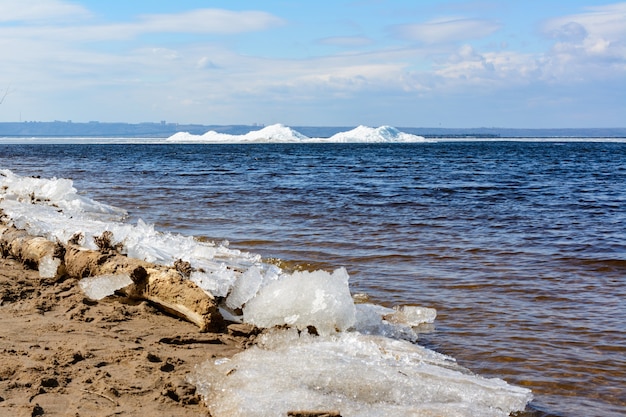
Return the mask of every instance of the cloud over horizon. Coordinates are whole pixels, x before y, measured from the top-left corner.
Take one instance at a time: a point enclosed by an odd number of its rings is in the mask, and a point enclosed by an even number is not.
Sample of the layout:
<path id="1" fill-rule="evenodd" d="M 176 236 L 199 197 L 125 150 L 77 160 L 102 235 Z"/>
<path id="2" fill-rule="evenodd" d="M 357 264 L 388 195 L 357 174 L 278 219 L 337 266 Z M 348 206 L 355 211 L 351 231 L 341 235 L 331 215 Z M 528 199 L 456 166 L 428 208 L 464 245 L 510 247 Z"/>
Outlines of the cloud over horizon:
<path id="1" fill-rule="evenodd" d="M 620 119 L 626 82 L 626 3 L 605 3 L 570 7 L 571 13 L 525 16 L 526 26 L 510 20 L 506 12 L 516 5 L 510 1 L 482 16 L 480 10 L 452 16 L 437 13 L 438 7 L 421 7 L 399 0 L 395 11 L 375 3 L 358 6 L 337 2 L 334 16 L 314 16 L 312 11 L 285 7 L 273 1 L 235 11 L 224 2 L 212 8 L 201 8 L 193 0 L 169 6 L 169 10 L 151 9 L 151 2 L 133 2 L 130 10 L 113 18 L 87 1 L 68 2 L 59 0 L 25 1 L 6 0 L 0 3 L 0 48 L 4 62 L 0 72 L 0 87 L 11 85 L 11 93 L 0 108 L 0 120 L 13 121 L 22 116 L 28 120 L 75 120 L 140 121 L 171 120 L 183 123 L 283 123 L 295 125 L 353 125 L 364 124 L 531 127 L 579 127 L 616 125 Z"/>
<path id="2" fill-rule="evenodd" d="M 494 22 L 483 19 L 476 19 L 461 17 L 454 17 L 452 18 L 440 18 L 426 22 L 400 25 L 393 28 L 393 32 L 402 39 L 430 44 L 464 41 L 483 38 L 490 35 L 499 29 L 500 25 Z"/>

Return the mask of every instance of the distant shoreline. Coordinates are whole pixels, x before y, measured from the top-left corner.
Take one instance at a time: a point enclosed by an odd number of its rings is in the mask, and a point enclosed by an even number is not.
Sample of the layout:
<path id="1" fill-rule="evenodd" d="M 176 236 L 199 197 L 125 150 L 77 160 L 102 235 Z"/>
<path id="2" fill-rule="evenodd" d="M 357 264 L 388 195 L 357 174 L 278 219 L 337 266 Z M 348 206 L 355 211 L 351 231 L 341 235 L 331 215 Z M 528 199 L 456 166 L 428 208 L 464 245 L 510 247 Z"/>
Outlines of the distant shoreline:
<path id="1" fill-rule="evenodd" d="M 114 138 L 118 137 L 135 138 L 166 138 L 180 132 L 186 132 L 191 134 L 200 135 L 210 131 L 214 131 L 227 134 L 238 135 L 261 129 L 264 125 L 215 125 L 183 124 L 162 122 L 156 123 L 120 123 L 98 122 L 76 123 L 69 121 L 55 121 L 51 122 L 0 122 L 0 137 L 24 138 L 29 137 L 73 137 Z M 509 138 L 572 138 L 576 137 L 595 138 L 626 138 L 626 127 L 618 128 L 551 128 L 547 129 L 519 128 L 497 128 L 493 127 L 467 128 L 402 127 L 397 127 L 400 131 L 428 138 L 467 138 L 486 139 Z M 354 128 L 354 126 L 317 127 L 313 126 L 290 126 L 308 137 L 329 137 L 339 132 Z"/>

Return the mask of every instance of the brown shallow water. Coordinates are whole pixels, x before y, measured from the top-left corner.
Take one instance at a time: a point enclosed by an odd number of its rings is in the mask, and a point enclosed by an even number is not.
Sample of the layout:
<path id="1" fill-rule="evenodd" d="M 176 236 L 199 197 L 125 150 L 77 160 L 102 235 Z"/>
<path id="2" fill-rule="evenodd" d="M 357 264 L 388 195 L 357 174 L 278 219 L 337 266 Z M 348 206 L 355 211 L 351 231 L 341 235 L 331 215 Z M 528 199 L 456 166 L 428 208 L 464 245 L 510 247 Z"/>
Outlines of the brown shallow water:
<path id="1" fill-rule="evenodd" d="M 247 250 L 309 269 L 346 267 L 350 273 L 353 292 L 364 292 L 383 305 L 410 304 L 434 307 L 439 311 L 434 332 L 420 336 L 422 344 L 456 358 L 459 363 L 484 376 L 498 377 L 532 389 L 535 396 L 527 415 L 576 416 L 622 416 L 626 414 L 626 194 L 626 143 L 461 143 L 457 142 L 404 145 L 17 145 L 0 147 L 0 165 L 22 175 L 73 177 L 77 189 L 93 198 L 128 209 L 131 221 L 141 218 L 163 229 L 229 242 L 232 248 Z"/>

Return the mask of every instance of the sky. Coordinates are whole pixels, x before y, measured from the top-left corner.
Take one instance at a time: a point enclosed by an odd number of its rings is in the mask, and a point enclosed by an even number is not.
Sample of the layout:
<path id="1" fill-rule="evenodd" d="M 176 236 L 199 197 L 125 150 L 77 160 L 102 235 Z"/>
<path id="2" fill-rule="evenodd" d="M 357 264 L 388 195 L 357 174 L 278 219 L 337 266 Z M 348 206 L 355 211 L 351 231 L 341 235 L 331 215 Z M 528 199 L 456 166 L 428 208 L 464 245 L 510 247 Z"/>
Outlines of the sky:
<path id="1" fill-rule="evenodd" d="M 494 127 L 531 128 L 626 127 L 626 2 L 583 0 L 478 0 L 474 1 L 392 0 L 260 0 L 175 0 L 0 0 L 0 122 L 43 121 L 160 122 L 210 124 L 282 124 L 293 126 Z"/>

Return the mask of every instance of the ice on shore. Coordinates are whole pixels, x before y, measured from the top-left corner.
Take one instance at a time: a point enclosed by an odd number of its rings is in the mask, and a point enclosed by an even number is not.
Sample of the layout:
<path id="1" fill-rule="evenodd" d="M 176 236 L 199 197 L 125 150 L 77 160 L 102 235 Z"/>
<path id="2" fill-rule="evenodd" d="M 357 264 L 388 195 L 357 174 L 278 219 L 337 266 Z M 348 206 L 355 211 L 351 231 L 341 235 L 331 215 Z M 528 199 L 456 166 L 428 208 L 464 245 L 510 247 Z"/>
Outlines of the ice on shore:
<path id="1" fill-rule="evenodd" d="M 97 249 L 94 237 L 110 232 L 114 243 L 128 256 L 164 265 L 171 265 L 179 259 L 189 263 L 193 269 L 190 279 L 223 302 L 222 308 L 243 313 L 243 321 L 265 327 L 288 324 L 292 330 L 271 332 L 261 337 L 258 345 L 236 355 L 229 361 L 209 361 L 197 368 L 192 378 L 215 417 L 285 415 L 289 411 L 299 409 L 338 409 L 343 416 L 397 416 L 416 415 L 500 417 L 523 408 L 531 397 L 530 390 L 511 386 L 500 380 L 481 378 L 456 365 L 452 359 L 411 343 L 416 340 L 421 326 L 432 322 L 436 316 L 436 310 L 421 307 L 405 306 L 392 309 L 372 304 L 355 304 L 350 294 L 347 270 L 340 268 L 331 273 L 323 271 L 286 273 L 276 266 L 262 261 L 261 256 L 229 248 L 227 243 L 218 244 L 199 241 L 190 236 L 159 232 L 151 225 L 139 220 L 136 225 L 124 223 L 125 211 L 78 195 L 70 180 L 44 179 L 20 177 L 7 170 L 0 170 L 0 207 L 7 221 L 31 234 L 66 243 L 79 237 L 79 245 L 89 249 Z M 81 279 L 78 283 L 89 298 L 101 299 L 132 283 L 128 275 L 103 275 Z M 40 264 L 41 276 L 52 276 L 55 261 L 45 259 Z M 312 326 L 320 336 L 311 336 Z"/>
<path id="2" fill-rule="evenodd" d="M 423 325 L 434 323 L 436 316 L 436 310 L 431 308 L 414 306 L 399 306 L 393 309 L 387 308 L 383 306 L 374 304 L 356 304 L 356 321 L 353 329 L 363 334 L 378 335 L 398 339 L 403 339 L 414 342 L 418 340 L 418 334 L 422 331 L 431 329 Z"/>
<path id="3" fill-rule="evenodd" d="M 118 290 L 132 284 L 133 282 L 128 274 L 107 274 L 105 275 L 100 275 L 84 278 L 79 281 L 79 285 L 87 297 L 95 300 L 99 300 L 111 295 Z"/>
<path id="4" fill-rule="evenodd" d="M 226 360 L 210 360 L 196 367 L 190 378 L 204 398 L 213 417 L 226 417 L 281 416 L 292 410 L 335 410 L 345 417 L 413 416 L 506 417 L 512 412 L 522 410 L 532 397 L 530 390 L 509 385 L 503 380 L 480 377 L 457 365 L 453 359 L 408 342 L 350 332 L 339 333 L 333 336 L 312 336 L 304 332 L 299 334 L 292 330 L 277 330 L 260 337 L 259 344 Z"/>
<path id="5" fill-rule="evenodd" d="M 239 309 L 259 291 L 263 282 L 263 277 L 260 270 L 256 266 L 252 266 L 236 280 L 232 290 L 225 302 L 226 306 L 234 310 Z"/>
<path id="6" fill-rule="evenodd" d="M 58 271 L 61 264 L 61 260 L 50 255 L 45 256 L 39 261 L 38 270 L 40 277 L 45 278 L 52 278 L 56 277 Z"/>
<path id="7" fill-rule="evenodd" d="M 121 245 L 121 252 L 131 257 L 163 265 L 171 265 L 179 259 L 190 263 L 193 270 L 189 278 L 201 288 L 224 301 L 223 306 L 232 311 L 243 309 L 243 321 L 264 327 L 286 324 L 302 329 L 312 325 L 320 332 L 326 334 L 353 328 L 364 333 L 416 340 L 418 335 L 412 328 L 420 323 L 434 320 L 434 311 L 406 307 L 401 310 L 390 310 L 380 306 L 355 306 L 350 294 L 348 283 L 349 278 L 345 269 L 339 269 L 331 274 L 325 271 L 285 273 L 277 266 L 263 262 L 260 255 L 230 249 L 226 243 L 199 242 L 191 236 L 159 232 L 151 225 L 139 220 L 135 226 L 122 221 L 126 214 L 124 210 L 93 201 L 78 194 L 71 180 L 22 177 L 3 169 L 0 173 L 0 207 L 16 227 L 26 229 L 30 234 L 65 243 L 79 236 L 79 244 L 88 249 L 98 249 L 94 238 L 110 231 L 113 245 Z M 40 275 L 51 278 L 56 272 L 55 259 L 43 259 L 40 266 Z M 108 289 L 110 295 L 118 288 L 114 280 Z"/>
<path id="8" fill-rule="evenodd" d="M 348 274 L 344 267 L 336 270 L 331 274 L 325 271 L 305 272 L 298 272 L 283 275 L 260 290 L 243 308 L 243 317 L 245 322 L 266 328 L 286 324 L 303 330 L 308 326 L 314 326 L 320 334 L 328 334 L 349 329 L 355 323 L 355 308 L 348 286 Z"/>
<path id="9" fill-rule="evenodd" d="M 68 216 L 75 216 L 81 219 L 96 219 L 104 221 L 119 221 L 126 217 L 127 213 L 125 210 L 98 202 L 80 195 L 74 187 L 72 180 L 68 179 L 23 177 L 13 174 L 10 170 L 2 169 L 0 173 L 0 184 L 2 188 L 0 198 L 5 202 L 15 202 L 30 205 L 33 211 L 49 208 L 62 211 Z"/>
<path id="10" fill-rule="evenodd" d="M 65 244 L 79 236 L 78 242 L 82 247 L 93 250 L 98 249 L 93 237 L 101 236 L 104 232 L 112 232 L 113 244 L 120 244 L 122 253 L 131 257 L 163 265 L 172 265 L 178 259 L 189 262 L 196 271 L 192 278 L 204 289 L 217 297 L 226 297 L 240 274 L 233 271 L 245 271 L 255 264 L 263 273 L 272 267 L 262 263 L 259 255 L 229 249 L 227 245 L 208 242 L 200 242 L 192 237 L 157 231 L 154 226 L 139 219 L 135 225 L 122 222 L 127 215 L 125 210 L 97 202 L 83 196 L 79 196 L 70 179 L 47 179 L 17 176 L 8 170 L 0 170 L 0 208 L 15 227 L 26 230 L 31 235 L 44 237 L 52 241 L 59 241 Z M 50 269 L 45 266 L 43 272 L 48 275 Z"/>

